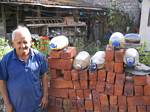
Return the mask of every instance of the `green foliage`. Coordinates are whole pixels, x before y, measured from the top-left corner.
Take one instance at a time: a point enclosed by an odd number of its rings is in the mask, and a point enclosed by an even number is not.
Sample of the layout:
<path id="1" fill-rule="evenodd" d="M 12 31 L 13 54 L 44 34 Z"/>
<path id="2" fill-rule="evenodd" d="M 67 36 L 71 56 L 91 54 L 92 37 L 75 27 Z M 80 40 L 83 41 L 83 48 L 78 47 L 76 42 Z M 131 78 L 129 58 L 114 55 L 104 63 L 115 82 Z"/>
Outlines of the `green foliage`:
<path id="1" fill-rule="evenodd" d="M 85 45 L 84 42 L 84 38 L 75 38 L 73 41 L 72 39 L 73 43 L 72 41 L 73 46 L 75 46 L 76 47 L 78 52 L 82 51 L 83 50 Z"/>
<path id="2" fill-rule="evenodd" d="M 111 5 L 113 6 L 111 7 L 113 8 L 109 9 L 108 18 L 108 27 L 112 29 L 114 32 L 119 31 L 117 32 L 122 32 L 122 33 L 126 32 L 127 26 L 131 26 L 133 22 L 130 20 L 129 15 L 121 11 L 117 8 L 116 1 L 112 1 Z"/>
<path id="3" fill-rule="evenodd" d="M 78 52 L 82 51 L 86 51 L 90 54 L 92 55 L 96 53 L 98 51 L 104 49 L 101 47 L 101 43 L 99 42 L 97 42 L 97 45 L 95 41 L 91 42 L 88 41 L 83 38 L 76 38 L 74 41 L 73 46 L 75 46 L 76 47 Z"/>
<path id="4" fill-rule="evenodd" d="M 44 40 L 40 38 L 36 40 L 32 43 L 32 48 L 36 49 L 42 53 L 46 56 L 48 56 L 49 51 L 50 53 L 49 43 L 48 45 L 49 41 L 50 40 Z M 43 41 L 48 41 L 47 45 L 45 42 L 43 45 Z M 44 50 L 43 48 L 44 46 Z"/>
<path id="5" fill-rule="evenodd" d="M 38 39 L 36 42 L 32 42 L 32 48 L 35 49 L 40 50 L 40 41 Z"/>
<path id="6" fill-rule="evenodd" d="M 3 56 L 7 53 L 13 49 L 9 46 L 8 41 L 8 40 L 3 39 L 5 38 L 0 37 L 0 58 L 1 60 Z"/>
<path id="7" fill-rule="evenodd" d="M 140 57 L 139 55 L 139 59 L 140 63 L 142 63 L 149 66 L 150 64 L 150 51 L 146 51 L 146 49 L 147 43 L 145 41 L 144 44 L 143 44 L 139 47 L 137 49 L 139 53 Z"/>

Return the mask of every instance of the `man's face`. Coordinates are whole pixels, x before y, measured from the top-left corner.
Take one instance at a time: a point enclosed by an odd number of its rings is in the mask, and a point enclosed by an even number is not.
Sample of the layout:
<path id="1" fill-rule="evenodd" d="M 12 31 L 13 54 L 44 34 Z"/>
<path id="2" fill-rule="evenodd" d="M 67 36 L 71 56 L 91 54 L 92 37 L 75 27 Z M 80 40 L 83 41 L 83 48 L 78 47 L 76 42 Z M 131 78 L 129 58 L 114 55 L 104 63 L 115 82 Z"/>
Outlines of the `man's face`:
<path id="1" fill-rule="evenodd" d="M 13 47 L 15 48 L 18 55 L 27 55 L 29 52 L 29 50 L 31 46 L 32 42 L 31 38 L 27 37 L 26 37 L 20 32 L 16 32 L 16 36 L 15 34 L 16 38 L 15 36 L 13 43 Z"/>

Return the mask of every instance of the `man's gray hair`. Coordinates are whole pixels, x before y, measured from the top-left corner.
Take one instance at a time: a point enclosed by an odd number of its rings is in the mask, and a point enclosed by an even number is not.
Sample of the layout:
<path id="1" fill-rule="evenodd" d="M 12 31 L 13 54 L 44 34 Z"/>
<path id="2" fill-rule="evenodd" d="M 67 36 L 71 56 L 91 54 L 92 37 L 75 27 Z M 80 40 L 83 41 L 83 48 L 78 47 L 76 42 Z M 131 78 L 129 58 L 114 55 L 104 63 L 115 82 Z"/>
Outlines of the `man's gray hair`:
<path id="1" fill-rule="evenodd" d="M 16 36 L 16 32 L 20 32 L 26 37 L 32 39 L 31 36 L 31 34 L 28 28 L 24 26 L 18 26 L 12 33 L 12 40 L 13 42 Z"/>

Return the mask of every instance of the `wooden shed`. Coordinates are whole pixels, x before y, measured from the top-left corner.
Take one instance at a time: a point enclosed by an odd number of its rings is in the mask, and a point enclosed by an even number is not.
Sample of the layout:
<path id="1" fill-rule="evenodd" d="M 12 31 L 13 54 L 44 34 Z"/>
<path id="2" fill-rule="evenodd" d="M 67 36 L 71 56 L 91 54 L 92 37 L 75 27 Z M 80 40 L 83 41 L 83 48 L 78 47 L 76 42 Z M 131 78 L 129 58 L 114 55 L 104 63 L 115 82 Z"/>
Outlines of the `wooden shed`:
<path id="1" fill-rule="evenodd" d="M 25 25 L 30 28 L 32 34 L 37 33 L 41 35 L 49 35 L 50 32 L 54 30 L 58 30 L 62 33 L 66 34 L 68 36 L 74 36 L 78 33 L 78 29 L 82 30 L 82 29 L 87 31 L 85 36 L 87 36 L 87 38 L 96 38 L 102 36 L 103 34 L 106 22 L 106 17 L 107 9 L 103 8 L 101 7 L 103 6 L 97 6 L 87 2 L 84 1 L 86 0 L 0 0 L 0 36 L 3 36 L 7 38 L 11 38 L 10 33 L 19 25 Z M 96 34 L 92 34 L 94 29 L 95 33 Z M 93 37 L 93 35 L 97 35 L 97 37 Z"/>

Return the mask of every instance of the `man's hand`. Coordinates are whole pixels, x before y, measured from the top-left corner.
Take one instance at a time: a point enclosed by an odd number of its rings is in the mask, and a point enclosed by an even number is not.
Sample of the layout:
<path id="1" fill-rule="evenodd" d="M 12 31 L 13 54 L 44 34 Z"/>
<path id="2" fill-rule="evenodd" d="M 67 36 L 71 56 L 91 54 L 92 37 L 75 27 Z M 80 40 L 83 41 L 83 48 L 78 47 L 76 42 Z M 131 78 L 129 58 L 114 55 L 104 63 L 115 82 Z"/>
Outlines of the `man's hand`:
<path id="1" fill-rule="evenodd" d="M 48 104 L 48 96 L 43 96 L 41 102 L 40 107 L 41 105 L 42 110 L 43 109 L 47 108 Z"/>
<path id="2" fill-rule="evenodd" d="M 45 109 L 48 105 L 48 76 L 46 72 L 42 77 L 42 81 L 43 91 L 43 95 L 40 106 L 41 106 L 42 109 Z"/>
<path id="3" fill-rule="evenodd" d="M 4 105 L 6 106 L 6 112 L 14 112 L 14 110 L 12 104 L 8 104 Z"/>

